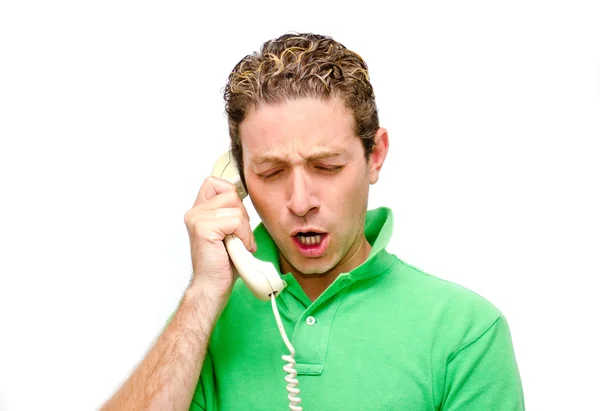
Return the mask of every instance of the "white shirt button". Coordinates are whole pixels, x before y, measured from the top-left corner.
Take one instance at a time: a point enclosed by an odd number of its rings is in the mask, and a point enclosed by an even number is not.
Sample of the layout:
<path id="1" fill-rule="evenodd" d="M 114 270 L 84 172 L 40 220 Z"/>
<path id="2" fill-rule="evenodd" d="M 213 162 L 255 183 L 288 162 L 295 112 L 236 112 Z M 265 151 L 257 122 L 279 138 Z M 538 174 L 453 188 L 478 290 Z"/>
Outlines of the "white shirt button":
<path id="1" fill-rule="evenodd" d="M 316 319 L 312 316 L 308 316 L 306 319 L 306 323 L 310 326 L 314 325 L 316 323 Z"/>

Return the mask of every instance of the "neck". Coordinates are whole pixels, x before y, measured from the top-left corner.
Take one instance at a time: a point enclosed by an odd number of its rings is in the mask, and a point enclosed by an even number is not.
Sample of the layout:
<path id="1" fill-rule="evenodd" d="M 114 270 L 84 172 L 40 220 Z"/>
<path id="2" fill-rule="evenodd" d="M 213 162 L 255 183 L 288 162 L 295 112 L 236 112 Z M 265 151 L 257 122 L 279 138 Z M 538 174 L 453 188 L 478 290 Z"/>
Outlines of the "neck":
<path id="1" fill-rule="evenodd" d="M 283 272 L 291 272 L 303 290 L 311 301 L 315 301 L 335 280 L 340 274 L 349 272 L 363 263 L 368 257 L 371 250 L 371 246 L 364 235 L 363 235 L 340 261 L 331 269 L 323 273 L 317 274 L 305 274 L 300 272 L 288 263 L 285 259 L 281 258 L 281 267 Z"/>

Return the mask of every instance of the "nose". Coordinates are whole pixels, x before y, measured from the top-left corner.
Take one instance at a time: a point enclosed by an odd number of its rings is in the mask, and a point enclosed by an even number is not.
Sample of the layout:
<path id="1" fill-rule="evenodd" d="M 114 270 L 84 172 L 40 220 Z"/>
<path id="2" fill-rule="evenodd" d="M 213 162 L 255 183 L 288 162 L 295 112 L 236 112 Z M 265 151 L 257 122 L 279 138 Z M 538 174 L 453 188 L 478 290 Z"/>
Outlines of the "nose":
<path id="1" fill-rule="evenodd" d="M 318 210 L 320 204 L 315 192 L 315 188 L 309 175 L 307 175 L 305 171 L 296 169 L 291 172 L 291 180 L 289 183 L 288 199 L 287 208 L 294 214 L 299 217 L 304 217 L 312 211 Z"/>

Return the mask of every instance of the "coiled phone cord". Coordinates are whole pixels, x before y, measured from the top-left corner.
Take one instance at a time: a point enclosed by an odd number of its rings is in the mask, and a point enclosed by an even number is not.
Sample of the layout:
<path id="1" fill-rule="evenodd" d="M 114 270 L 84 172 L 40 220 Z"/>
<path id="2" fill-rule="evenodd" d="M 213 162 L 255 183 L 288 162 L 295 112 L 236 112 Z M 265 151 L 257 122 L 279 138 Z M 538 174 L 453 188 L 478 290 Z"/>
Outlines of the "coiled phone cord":
<path id="1" fill-rule="evenodd" d="M 279 330 L 285 344 L 290 352 L 290 355 L 283 355 L 282 359 L 288 363 L 283 367 L 284 371 L 288 373 L 285 377 L 285 381 L 288 383 L 286 388 L 289 392 L 288 399 L 290 401 L 289 408 L 293 411 L 302 411 L 302 408 L 298 404 L 302 401 L 298 396 L 300 392 L 299 388 L 295 388 L 298 384 L 297 376 L 297 372 L 294 367 L 296 363 L 294 359 L 295 351 L 286 334 L 278 311 L 275 299 L 275 293 L 271 293 L 271 301 L 274 314 Z"/>

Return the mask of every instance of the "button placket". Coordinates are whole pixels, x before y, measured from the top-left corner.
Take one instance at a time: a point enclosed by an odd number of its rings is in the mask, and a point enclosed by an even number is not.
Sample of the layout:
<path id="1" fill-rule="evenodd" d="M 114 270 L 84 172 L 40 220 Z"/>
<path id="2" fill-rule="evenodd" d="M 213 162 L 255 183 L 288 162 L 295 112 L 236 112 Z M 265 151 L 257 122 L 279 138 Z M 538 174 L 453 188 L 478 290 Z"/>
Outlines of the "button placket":
<path id="1" fill-rule="evenodd" d="M 296 369 L 299 375 L 319 375 L 323 372 L 329 340 L 330 332 L 334 319 L 338 307 L 344 298 L 345 293 L 343 290 L 341 294 L 327 300 L 321 301 L 318 308 L 314 307 L 309 308 L 302 318 L 299 318 L 293 333 L 291 341 L 296 350 Z"/>

